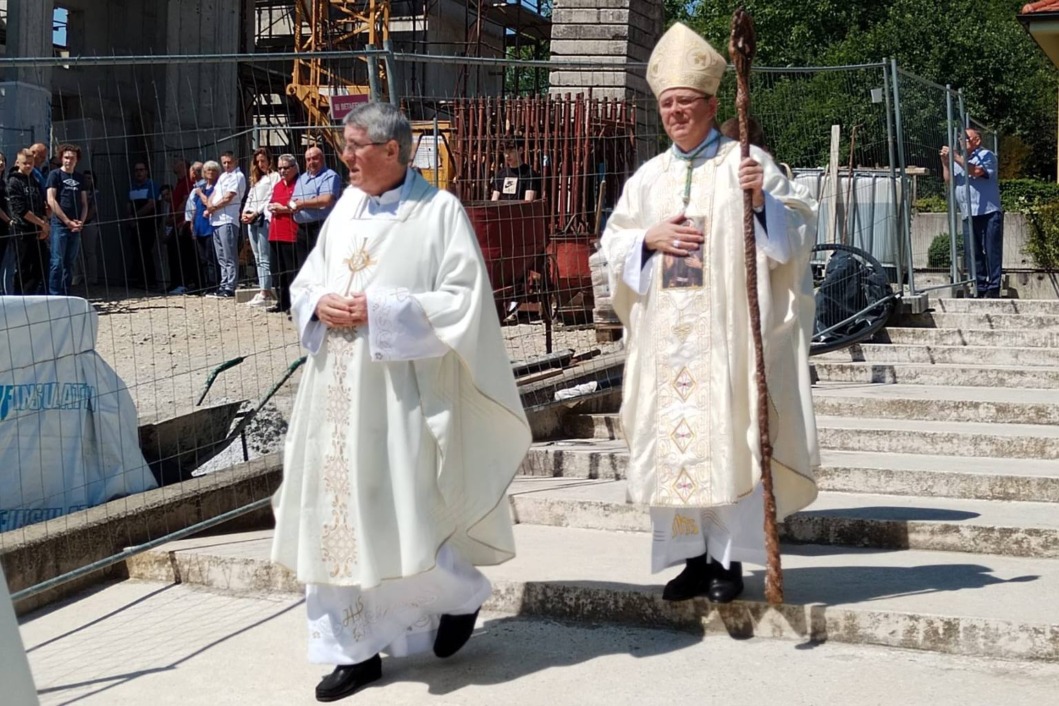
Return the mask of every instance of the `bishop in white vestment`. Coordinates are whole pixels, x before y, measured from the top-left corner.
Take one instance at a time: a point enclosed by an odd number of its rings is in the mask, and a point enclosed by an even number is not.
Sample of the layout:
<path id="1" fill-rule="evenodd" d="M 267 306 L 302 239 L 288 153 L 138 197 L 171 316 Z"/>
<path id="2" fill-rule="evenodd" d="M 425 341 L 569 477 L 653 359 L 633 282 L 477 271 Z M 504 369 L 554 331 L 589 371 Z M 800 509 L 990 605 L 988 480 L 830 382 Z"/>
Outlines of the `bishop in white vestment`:
<path id="1" fill-rule="evenodd" d="M 397 657 L 432 648 L 439 657 L 454 654 L 471 636 L 478 610 L 492 590 L 489 581 L 474 567 L 507 561 L 515 551 L 506 491 L 530 443 L 530 433 L 504 347 L 487 274 L 471 224 L 456 197 L 432 187 L 408 167 L 411 150 L 411 126 L 395 107 L 374 102 L 357 108 L 345 118 L 343 158 L 352 180 L 324 225 L 316 245 L 292 285 L 292 313 L 303 345 L 310 353 L 295 402 L 284 453 L 284 480 L 274 499 L 276 522 L 272 559 L 294 571 L 307 588 L 310 661 L 338 666 L 316 688 L 317 699 L 328 702 L 348 695 L 381 676 L 381 650 Z"/>
<path id="2" fill-rule="evenodd" d="M 751 158 L 741 161 L 738 143 L 722 136 L 715 127 L 716 91 L 725 69 L 725 60 L 691 29 L 676 23 L 659 41 L 648 64 L 648 81 L 659 102 L 661 118 L 673 147 L 642 166 L 629 180 L 601 238 L 610 269 L 615 310 L 625 327 L 627 352 L 621 418 L 630 449 L 628 484 L 630 500 L 649 506 L 653 528 L 652 568 L 656 572 L 684 561 L 686 569 L 666 586 L 663 597 L 674 601 L 704 595 L 717 602 L 731 602 L 743 589 L 741 561 L 764 564 L 764 534 L 753 344 L 748 311 L 743 234 L 743 192 L 751 190 L 756 217 L 758 287 L 767 376 L 775 495 L 780 519 L 815 500 L 814 470 L 819 464 L 807 358 L 814 305 L 808 261 L 815 234 L 816 203 L 778 169 L 768 154 L 754 147 Z"/>

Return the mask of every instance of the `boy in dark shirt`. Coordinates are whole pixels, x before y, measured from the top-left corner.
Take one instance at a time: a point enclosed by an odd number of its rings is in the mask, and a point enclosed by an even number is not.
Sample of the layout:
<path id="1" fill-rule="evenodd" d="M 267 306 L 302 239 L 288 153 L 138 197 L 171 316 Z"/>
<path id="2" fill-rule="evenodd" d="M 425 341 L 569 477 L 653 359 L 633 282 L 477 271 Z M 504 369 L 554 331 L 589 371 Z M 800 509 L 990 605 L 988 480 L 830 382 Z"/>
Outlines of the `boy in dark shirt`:
<path id="1" fill-rule="evenodd" d="M 84 186 L 84 176 L 74 170 L 81 156 L 80 147 L 69 144 L 62 144 L 58 151 L 61 161 L 61 168 L 49 171 L 45 184 L 47 200 L 51 213 L 50 262 L 48 278 L 48 293 L 53 296 L 68 296 L 74 267 L 80 248 L 81 232 L 88 213 L 88 196 Z"/>
<path id="2" fill-rule="evenodd" d="M 522 160 L 520 143 L 515 140 L 506 140 L 501 144 L 504 160 L 504 164 L 494 177 L 491 200 L 520 200 L 531 201 L 536 199 L 540 193 L 539 175 L 527 164 Z"/>

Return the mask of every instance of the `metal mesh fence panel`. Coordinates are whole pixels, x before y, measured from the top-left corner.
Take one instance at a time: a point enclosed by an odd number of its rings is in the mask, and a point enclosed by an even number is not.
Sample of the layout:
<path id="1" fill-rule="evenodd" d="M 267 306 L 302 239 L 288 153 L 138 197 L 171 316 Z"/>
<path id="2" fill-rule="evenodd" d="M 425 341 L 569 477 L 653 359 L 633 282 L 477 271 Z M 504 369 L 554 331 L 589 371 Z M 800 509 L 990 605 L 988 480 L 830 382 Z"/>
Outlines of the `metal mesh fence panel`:
<path id="1" fill-rule="evenodd" d="M 996 152 L 1000 138 L 994 130 L 967 114 L 959 91 L 928 81 L 898 68 L 900 100 L 896 108 L 902 124 L 900 148 L 910 184 L 910 234 L 911 262 L 920 274 L 922 290 L 944 289 L 973 279 L 973 264 L 966 256 L 968 234 L 958 205 L 957 180 L 944 180 L 944 168 L 956 171 L 955 157 L 963 161 L 969 156 L 963 139 L 964 128 L 976 127 L 982 138 L 982 146 Z M 942 147 L 950 147 L 953 159 L 941 156 Z"/>
<path id="2" fill-rule="evenodd" d="M 489 274 L 508 353 L 527 411 L 560 404 L 614 403 L 624 360 L 602 255 L 595 246 L 625 182 L 638 166 L 669 146 L 640 64 L 509 61 L 373 52 L 302 52 L 294 54 L 83 59 L 49 63 L 52 101 L 36 126 L 4 127 L 0 139 L 9 158 L 31 140 L 45 142 L 51 158 L 60 144 L 72 143 L 82 150 L 77 170 L 92 173 L 90 213 L 71 261 L 68 298 L 46 297 L 54 245 L 29 226 L 5 239 L 10 257 L 2 269 L 4 328 L 0 336 L 0 429 L 17 472 L 5 469 L 0 491 L 0 546 L 15 592 L 75 568 L 118 558 L 123 547 L 154 542 L 207 519 L 262 505 L 279 483 L 279 453 L 298 383 L 301 351 L 283 296 L 300 262 L 294 249 L 268 242 L 268 229 L 238 206 L 235 226 L 220 243 L 218 226 L 196 213 L 196 189 L 214 189 L 229 151 L 252 193 L 281 158 L 306 171 L 305 152 L 316 148 L 344 184 L 346 171 L 340 160 L 341 117 L 357 103 L 374 98 L 397 102 L 413 122 L 413 167 L 432 183 L 459 196 L 472 221 Z M 882 64 L 835 69 L 754 69 L 752 105 L 767 147 L 821 202 L 818 242 L 853 244 L 876 256 L 894 283 L 907 271 L 908 211 L 914 198 L 936 187 L 938 151 L 955 123 L 945 115 L 945 90 L 901 74 L 900 104 L 888 68 Z M 733 115 L 733 80 L 720 91 L 721 123 Z M 50 541 L 58 547 L 49 566 L 34 564 L 34 552 Z M 234 272 L 234 297 L 220 292 L 222 274 Z M 31 60 L 3 59 L 0 68 L 34 68 Z M 96 542 L 84 543 L 92 527 L 106 527 Z M 265 150 L 265 174 L 252 158 Z M 209 170 L 188 176 L 198 162 Z"/>

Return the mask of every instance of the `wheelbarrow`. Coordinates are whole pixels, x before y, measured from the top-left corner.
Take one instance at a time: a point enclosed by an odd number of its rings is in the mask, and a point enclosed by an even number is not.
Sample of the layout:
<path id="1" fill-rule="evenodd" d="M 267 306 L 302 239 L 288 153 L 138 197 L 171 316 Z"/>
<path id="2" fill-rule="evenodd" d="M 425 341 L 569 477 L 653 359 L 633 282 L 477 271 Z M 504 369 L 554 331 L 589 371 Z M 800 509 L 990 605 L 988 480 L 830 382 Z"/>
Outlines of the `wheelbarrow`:
<path id="1" fill-rule="evenodd" d="M 244 460 L 249 460 L 245 429 L 271 398 L 307 359 L 303 356 L 291 364 L 283 375 L 268 391 L 254 408 L 240 412 L 246 400 L 201 406 L 210 388 L 220 373 L 242 363 L 246 357 L 239 357 L 225 362 L 211 372 L 194 410 L 138 427 L 141 451 L 160 487 L 190 479 L 194 471 L 216 456 L 238 438 L 242 440 Z"/>

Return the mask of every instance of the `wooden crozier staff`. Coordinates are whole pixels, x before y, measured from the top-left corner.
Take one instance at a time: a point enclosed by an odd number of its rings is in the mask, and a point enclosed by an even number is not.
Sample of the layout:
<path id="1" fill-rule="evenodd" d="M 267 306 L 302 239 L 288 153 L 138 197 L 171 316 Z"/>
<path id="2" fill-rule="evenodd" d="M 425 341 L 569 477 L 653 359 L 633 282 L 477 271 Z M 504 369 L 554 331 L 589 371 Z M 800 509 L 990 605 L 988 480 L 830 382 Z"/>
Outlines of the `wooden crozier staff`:
<path id="1" fill-rule="evenodd" d="M 783 584 L 772 472 L 771 468 L 772 450 L 769 436 L 768 393 L 763 348 L 757 280 L 757 256 L 752 191 L 744 190 L 744 246 L 749 314 L 755 354 L 755 378 L 757 390 L 757 411 L 761 458 L 761 476 L 765 507 L 764 517 L 765 543 L 767 555 L 767 567 L 765 593 L 769 603 L 776 605 L 783 602 Z M 749 14 L 741 6 L 732 16 L 729 51 L 736 70 L 737 82 L 736 102 L 740 139 L 741 161 L 749 158 L 748 121 L 750 103 L 749 74 L 756 47 L 753 23 Z"/>

